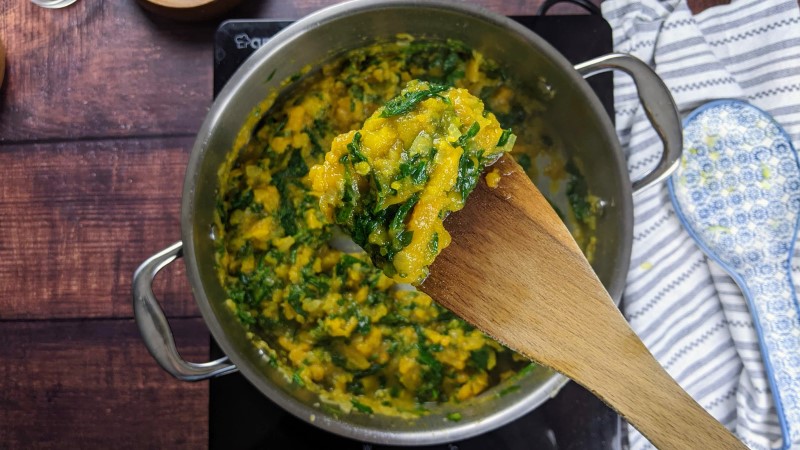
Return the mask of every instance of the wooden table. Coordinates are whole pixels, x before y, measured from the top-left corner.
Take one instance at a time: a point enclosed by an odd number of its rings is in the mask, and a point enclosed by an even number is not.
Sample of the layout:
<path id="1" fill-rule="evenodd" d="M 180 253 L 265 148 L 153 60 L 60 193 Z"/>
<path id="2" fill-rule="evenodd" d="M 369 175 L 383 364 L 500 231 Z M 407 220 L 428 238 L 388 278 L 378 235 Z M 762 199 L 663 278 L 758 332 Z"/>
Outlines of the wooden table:
<path id="1" fill-rule="evenodd" d="M 0 364 L 0 448 L 201 448 L 207 445 L 208 417 L 208 384 L 177 382 L 160 369 L 144 348 L 132 317 L 130 285 L 133 270 L 147 257 L 180 238 L 179 208 L 184 170 L 195 135 L 212 100 L 212 35 L 219 20 L 191 24 L 174 22 L 145 13 L 133 0 L 83 0 L 63 10 L 43 10 L 24 0 L 0 2 L 0 37 L 8 50 L 6 80 L 0 92 Z M 155 291 L 165 307 L 182 354 L 189 360 L 207 360 L 209 336 L 191 295 L 180 263 L 172 265 L 157 281 Z M 329 4 L 331 0 L 246 1 L 224 18 L 266 17 L 296 19 Z M 502 14 L 534 14 L 541 0 L 483 0 L 478 3 Z M 576 8 L 558 6 L 552 13 L 581 12 Z M 716 1 L 695 2 L 700 8 Z"/>

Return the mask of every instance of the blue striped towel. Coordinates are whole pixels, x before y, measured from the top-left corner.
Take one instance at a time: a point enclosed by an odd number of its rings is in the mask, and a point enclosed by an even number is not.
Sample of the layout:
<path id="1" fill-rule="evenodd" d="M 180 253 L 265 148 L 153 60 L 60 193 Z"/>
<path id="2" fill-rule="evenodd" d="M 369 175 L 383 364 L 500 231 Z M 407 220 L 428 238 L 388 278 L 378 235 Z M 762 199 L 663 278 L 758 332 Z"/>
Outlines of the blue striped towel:
<path id="1" fill-rule="evenodd" d="M 779 422 L 759 349 L 758 339 L 751 315 L 737 285 L 716 264 L 706 258 L 677 220 L 665 185 L 642 192 L 634 200 L 635 225 L 631 267 L 624 296 L 623 311 L 632 326 L 663 366 L 698 402 L 753 449 L 800 448 L 800 442 L 783 443 Z M 635 55 L 650 64 L 665 81 L 683 115 L 711 100 L 738 97 L 770 113 L 787 131 L 797 149 L 800 142 L 800 14 L 796 0 L 738 0 L 693 15 L 684 0 L 608 0 L 602 3 L 603 14 L 614 30 L 614 50 Z M 654 167 L 661 154 L 660 141 L 646 119 L 630 77 L 615 74 L 615 101 L 617 130 L 627 158 L 631 179 L 636 179 Z M 653 448 L 635 429 L 629 427 L 630 449 Z M 794 280 L 800 280 L 800 269 L 793 260 Z"/>

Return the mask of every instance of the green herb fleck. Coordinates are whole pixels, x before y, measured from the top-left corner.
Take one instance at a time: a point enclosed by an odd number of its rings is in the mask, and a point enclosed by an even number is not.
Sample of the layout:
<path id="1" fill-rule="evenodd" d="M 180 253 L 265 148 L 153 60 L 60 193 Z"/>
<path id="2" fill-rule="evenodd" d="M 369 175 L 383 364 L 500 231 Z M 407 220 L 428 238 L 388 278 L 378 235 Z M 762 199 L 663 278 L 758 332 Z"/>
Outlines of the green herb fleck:
<path id="1" fill-rule="evenodd" d="M 465 134 L 461 135 L 457 141 L 450 143 L 455 147 L 460 147 L 466 150 L 467 145 L 470 139 L 474 138 L 480 130 L 480 125 L 475 121 Z"/>
<path id="2" fill-rule="evenodd" d="M 512 133 L 511 129 L 510 128 L 508 129 L 504 129 L 498 141 L 497 146 L 498 147 L 502 147 L 506 145 Z"/>
<path id="3" fill-rule="evenodd" d="M 476 186 L 481 172 L 485 164 L 482 156 L 483 152 L 479 151 L 476 158 L 470 157 L 469 153 L 465 150 L 462 154 L 459 160 L 458 173 L 455 185 L 455 189 L 461 194 L 463 201 L 466 201 L 468 195 Z"/>
<path id="4" fill-rule="evenodd" d="M 428 168 L 430 163 L 434 160 L 436 153 L 436 148 L 431 148 L 429 153 L 426 157 L 422 154 L 415 154 L 408 160 L 400 163 L 397 178 L 398 180 L 406 178 L 410 178 L 414 184 L 421 185 L 428 179 Z"/>
<path id="5" fill-rule="evenodd" d="M 367 158 L 361 152 L 361 140 L 362 136 L 360 132 L 356 132 L 351 143 L 347 144 L 347 148 L 352 158 L 353 163 L 355 163 L 367 161 Z"/>
<path id="6" fill-rule="evenodd" d="M 520 369 L 516 376 L 517 379 L 520 379 L 526 376 L 531 373 L 534 369 L 535 368 L 535 364 L 531 363 L 524 367 L 524 368 Z"/>
<path id="7" fill-rule="evenodd" d="M 587 201 L 588 193 L 588 187 L 584 178 L 580 173 L 576 165 L 571 161 L 567 164 L 566 169 L 570 176 L 566 190 L 567 198 L 572 209 L 574 215 L 577 220 L 583 222 L 589 219 L 591 215 L 591 204 Z"/>
<path id="8" fill-rule="evenodd" d="M 418 345 L 417 343 L 418 352 L 417 361 L 423 366 L 422 373 L 422 382 L 417 390 L 416 395 L 417 399 L 422 402 L 437 401 L 440 399 L 440 389 L 444 376 L 442 363 L 437 360 L 430 351 L 430 347 L 426 343 L 425 335 L 420 327 L 415 327 L 418 337 Z"/>
<path id="9" fill-rule="evenodd" d="M 307 313 L 302 307 L 302 300 L 303 292 L 302 288 L 298 285 L 291 285 L 289 293 L 287 300 L 289 304 L 295 312 L 301 316 L 305 317 Z"/>
<path id="10" fill-rule="evenodd" d="M 410 112 L 416 105 L 422 101 L 436 96 L 440 93 L 446 91 L 450 87 L 443 85 L 430 83 L 429 89 L 404 93 L 388 101 L 383 108 L 380 117 L 386 118 L 401 115 Z"/>
<path id="11" fill-rule="evenodd" d="M 429 250 L 432 254 L 438 254 L 438 245 L 439 241 L 438 237 L 438 233 L 434 232 L 430 242 L 428 246 Z"/>
<path id="12" fill-rule="evenodd" d="M 473 365 L 479 369 L 484 370 L 488 370 L 488 363 L 490 356 L 490 350 L 485 347 L 477 350 L 472 351 L 470 355 L 470 361 Z"/>
<path id="13" fill-rule="evenodd" d="M 363 413 L 370 414 L 374 413 L 373 412 L 372 408 L 366 405 L 365 405 L 354 399 L 351 402 L 354 408 L 359 411 Z"/>
<path id="14" fill-rule="evenodd" d="M 518 385 L 513 385 L 503 389 L 497 393 L 497 397 L 501 397 L 518 391 L 522 388 Z"/>

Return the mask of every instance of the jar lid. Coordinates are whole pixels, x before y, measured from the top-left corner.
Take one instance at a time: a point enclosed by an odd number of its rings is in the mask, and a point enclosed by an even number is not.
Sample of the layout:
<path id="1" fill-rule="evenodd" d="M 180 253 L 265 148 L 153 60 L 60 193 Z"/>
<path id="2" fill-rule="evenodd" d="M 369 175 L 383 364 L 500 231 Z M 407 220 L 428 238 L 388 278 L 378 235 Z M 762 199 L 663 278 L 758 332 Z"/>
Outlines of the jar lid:
<path id="1" fill-rule="evenodd" d="M 160 15 L 173 19 L 183 21 L 195 21 L 208 19 L 222 14 L 238 4 L 242 0 L 139 0 L 140 5 L 147 10 Z"/>

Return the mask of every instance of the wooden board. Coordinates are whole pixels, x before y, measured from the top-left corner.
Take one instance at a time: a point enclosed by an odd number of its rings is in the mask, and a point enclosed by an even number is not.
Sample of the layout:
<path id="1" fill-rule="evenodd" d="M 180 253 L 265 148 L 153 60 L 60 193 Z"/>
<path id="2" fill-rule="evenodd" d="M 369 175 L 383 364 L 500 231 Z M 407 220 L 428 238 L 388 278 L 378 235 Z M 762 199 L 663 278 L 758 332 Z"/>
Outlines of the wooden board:
<path id="1" fill-rule="evenodd" d="M 136 2 L 125 0 L 80 1 L 65 9 L 54 11 L 36 7 L 28 1 L 0 1 L 0 35 L 5 41 L 8 53 L 8 69 L 4 89 L 0 95 L 0 143 L 52 139 L 93 137 L 156 136 L 196 133 L 212 100 L 212 53 L 213 31 L 222 19 L 193 24 L 172 21 L 144 11 Z M 223 18 L 262 17 L 296 19 L 335 2 L 331 0 L 309 0 L 305 1 L 286 1 L 244 2 Z M 485 0 L 480 3 L 492 10 L 506 14 L 534 14 L 540 2 Z"/>
<path id="2" fill-rule="evenodd" d="M 0 222 L 4 231 L 0 246 L 0 319 L 28 319 L 94 317 L 132 317 L 130 286 L 133 272 L 144 259 L 180 239 L 180 203 L 184 171 L 193 139 L 189 138 L 65 142 L 57 144 L 9 145 L 0 147 L 0 165 L 4 174 L 0 179 Z M 173 316 L 192 316 L 198 313 L 180 262 L 163 271 L 156 281 L 156 293 L 163 301 L 167 314 Z"/>
<path id="3" fill-rule="evenodd" d="M 4 343 L 0 356 L 0 448 L 103 448 L 126 449 L 161 448 L 165 449 L 202 448 L 207 445 L 207 413 L 208 391 L 206 383 L 184 383 L 173 379 L 156 365 L 141 342 L 135 323 L 131 320 L 94 320 L 86 321 L 0 323 L 0 342 Z M 171 320 L 182 353 L 189 359 L 204 360 L 208 352 L 208 334 L 201 319 Z"/>

